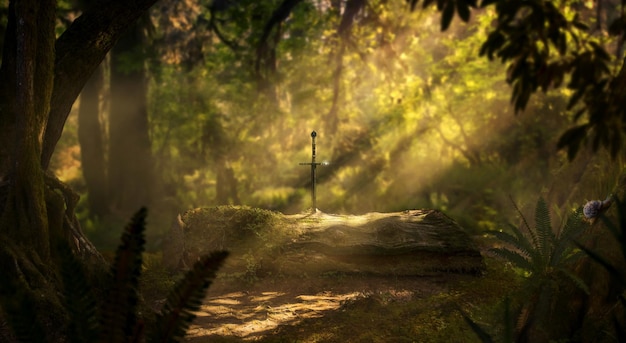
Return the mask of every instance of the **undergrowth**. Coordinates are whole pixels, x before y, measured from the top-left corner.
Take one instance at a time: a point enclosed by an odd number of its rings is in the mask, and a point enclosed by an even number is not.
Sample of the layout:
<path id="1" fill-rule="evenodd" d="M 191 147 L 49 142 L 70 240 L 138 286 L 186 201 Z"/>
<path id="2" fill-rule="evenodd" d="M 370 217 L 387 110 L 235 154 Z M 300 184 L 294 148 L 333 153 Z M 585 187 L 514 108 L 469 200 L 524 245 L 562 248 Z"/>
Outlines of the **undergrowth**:
<path id="1" fill-rule="evenodd" d="M 60 328 L 67 342 L 139 342 L 145 340 L 152 342 L 174 342 L 183 339 L 187 330 L 200 306 L 206 290 L 212 282 L 228 253 L 224 251 L 218 251 L 201 257 L 185 275 L 173 285 L 156 316 L 152 317 L 149 313 L 144 313 L 140 310 L 141 296 L 139 291 L 141 275 L 146 266 L 143 261 L 145 220 L 147 215 L 147 210 L 142 208 L 125 228 L 112 265 L 102 284 L 95 285 L 90 282 L 82 263 L 73 253 L 65 240 L 59 241 L 56 251 L 60 259 L 60 274 L 63 286 L 63 302 L 68 315 L 65 326 Z M 51 340 L 44 335 L 36 315 L 37 308 L 31 307 L 33 294 L 19 284 L 19 274 L 0 279 L 0 285 L 2 290 L 11 290 L 11 293 L 1 292 L 0 304 L 16 340 L 22 342 L 46 342 Z M 21 299 L 22 306 L 16 308 L 14 299 Z M 103 294 L 103 299 L 96 298 L 96 293 Z"/>

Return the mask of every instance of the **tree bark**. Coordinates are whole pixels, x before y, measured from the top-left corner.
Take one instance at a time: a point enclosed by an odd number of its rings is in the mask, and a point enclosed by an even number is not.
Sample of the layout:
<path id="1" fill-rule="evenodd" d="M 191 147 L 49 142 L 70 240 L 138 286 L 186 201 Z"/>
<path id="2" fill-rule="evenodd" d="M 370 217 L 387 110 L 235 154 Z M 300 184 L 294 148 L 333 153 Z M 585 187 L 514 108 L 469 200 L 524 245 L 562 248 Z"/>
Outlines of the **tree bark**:
<path id="1" fill-rule="evenodd" d="M 102 67 L 98 67 L 83 89 L 81 96 L 78 117 L 78 137 L 81 150 L 81 165 L 87 189 L 89 210 L 91 214 L 101 217 L 108 213 L 108 199 L 105 158 L 105 153 L 103 143 L 103 132 L 99 117 L 100 113 L 100 95 L 103 84 L 103 74 Z"/>
<path id="2" fill-rule="evenodd" d="M 61 282 L 58 277 L 59 260 L 54 248 L 60 239 L 70 240 L 77 253 L 87 253 L 81 256 L 99 258 L 96 268 L 104 266 L 102 258 L 80 231 L 73 210 L 79 197 L 64 184 L 45 172 L 73 103 L 89 77 L 125 29 L 126 29 L 157 0 L 119 0 L 99 1 L 95 9 L 84 12 L 55 43 L 56 0 L 10 0 L 9 5 L 7 28 L 3 46 L 0 73 L 0 161 L 0 264 L 3 268 L 0 298 L 7 299 L 15 296 L 4 287 L 16 279 L 24 290 L 33 294 L 38 316 L 47 317 L 47 330 L 59 333 L 62 328 Z"/>
<path id="3" fill-rule="evenodd" d="M 43 130 L 45 126 L 52 91 L 53 73 L 55 10 L 55 1 L 17 0 L 11 2 L 10 25 L 12 32 L 7 34 L 7 38 L 14 41 L 7 44 L 14 50 L 5 52 L 15 58 L 10 64 L 14 69 L 4 71 L 15 74 L 10 79 L 8 95 L 14 91 L 14 105 L 9 107 L 14 111 L 3 114 L 14 130 L 14 139 L 5 155 L 10 163 L 7 167 L 10 175 L 8 194 L 2 219 L 3 232 L 19 242 L 32 245 L 44 260 L 49 254 L 48 225 L 44 194 L 44 174 L 38 163 L 42 148 Z M 4 98 L 2 103 L 8 103 L 12 100 Z"/>
<path id="4" fill-rule="evenodd" d="M 110 0 L 96 2 L 91 9 L 86 11 L 72 23 L 72 25 L 56 40 L 56 51 L 54 85 L 49 119 L 46 127 L 41 164 L 46 170 L 73 104 L 88 79 L 120 37 L 132 24 L 154 4 L 157 0 Z"/>

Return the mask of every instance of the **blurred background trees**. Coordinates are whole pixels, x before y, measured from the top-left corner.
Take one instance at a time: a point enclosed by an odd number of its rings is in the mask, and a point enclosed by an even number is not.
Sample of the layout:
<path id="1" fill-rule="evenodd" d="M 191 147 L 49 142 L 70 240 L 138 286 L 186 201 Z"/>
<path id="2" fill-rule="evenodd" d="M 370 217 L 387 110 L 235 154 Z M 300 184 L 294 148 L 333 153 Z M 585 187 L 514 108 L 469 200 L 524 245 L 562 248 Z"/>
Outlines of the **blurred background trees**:
<path id="1" fill-rule="evenodd" d="M 623 157 L 595 142 L 596 135 L 575 136 L 576 158 L 568 158 L 568 145 L 560 138 L 569 129 L 594 122 L 578 111 L 582 102 L 569 106 L 576 89 L 566 86 L 571 78 L 563 68 L 563 87 L 536 85 L 525 93 L 523 111 L 514 91 L 528 86 L 511 75 L 516 60 L 491 61 L 478 53 L 498 29 L 496 20 L 504 10 L 496 5 L 472 9 L 471 16 L 465 15 L 463 6 L 471 7 L 473 1 L 445 1 L 459 8 L 451 16 L 419 1 L 411 11 L 411 1 L 204 1 L 160 1 L 133 35 L 136 40 L 122 51 L 123 40 L 102 67 L 103 74 L 98 98 L 99 120 L 83 123 L 92 133 L 77 141 L 76 117 L 71 117 L 65 130 L 64 145 L 56 151 L 54 166 L 57 174 L 83 192 L 82 215 L 88 227 L 104 218 L 122 218 L 140 203 L 148 203 L 164 217 L 156 231 L 164 230 L 177 213 L 193 207 L 223 204 L 241 204 L 293 213 L 309 208 L 309 170 L 297 164 L 310 159 L 310 131 L 317 130 L 317 159 L 332 163 L 318 170 L 318 206 L 326 212 L 390 211 L 424 207 L 442 209 L 478 233 L 515 214 L 509 198 L 530 209 L 539 195 L 561 209 L 573 208 L 592 198 L 605 198 L 623 167 Z M 564 24 L 566 35 L 553 41 L 569 46 L 563 55 L 548 38 L 551 49 L 540 50 L 550 66 L 575 53 L 576 38 L 611 52 L 607 63 L 615 75 L 621 67 L 621 31 L 611 27 L 616 2 L 564 1 L 554 3 L 570 23 L 576 18 L 578 29 Z M 138 83 L 120 93 L 135 100 L 130 104 L 116 96 L 116 81 L 125 76 Z M 115 117 L 131 120 L 131 110 L 138 114 L 136 124 L 117 126 Z M 77 106 L 86 106 L 94 97 L 86 87 Z M 103 144 L 87 145 L 100 131 Z M 441 20 L 449 20 L 449 28 L 441 32 Z M 525 72 L 536 73 L 536 67 L 527 67 Z M 89 165 L 96 174 L 90 182 Z M 145 106 L 141 91 L 146 86 Z M 101 219 L 87 221 L 92 214 Z"/>

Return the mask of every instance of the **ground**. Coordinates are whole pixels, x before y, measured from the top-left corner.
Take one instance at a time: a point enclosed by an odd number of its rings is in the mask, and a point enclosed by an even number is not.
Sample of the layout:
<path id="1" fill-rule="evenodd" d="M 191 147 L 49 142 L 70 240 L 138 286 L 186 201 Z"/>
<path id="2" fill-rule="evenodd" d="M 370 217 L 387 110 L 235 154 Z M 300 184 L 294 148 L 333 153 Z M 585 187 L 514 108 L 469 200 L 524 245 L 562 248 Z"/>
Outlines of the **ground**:
<path id="1" fill-rule="evenodd" d="M 263 278 L 250 283 L 230 278 L 216 280 L 210 289 L 195 321 L 188 332 L 186 341 L 195 343 L 208 342 L 245 342 L 249 341 L 270 342 L 481 342 L 461 316 L 461 310 L 496 334 L 503 300 L 519 286 L 519 276 L 500 262 L 487 258 L 488 267 L 484 275 L 451 274 L 422 277 L 390 277 L 367 275 L 331 275 L 307 278 Z"/>
<path id="2" fill-rule="evenodd" d="M 314 216 L 283 217 L 279 214 L 247 208 L 220 207 L 188 211 L 172 230 L 183 237 L 177 242 L 172 238 L 170 250 L 175 252 L 179 246 L 187 247 L 187 257 L 217 249 L 232 248 L 232 256 L 210 288 L 187 337 L 188 342 L 240 342 L 244 341 L 283 342 L 479 342 L 461 314 L 465 313 L 477 321 L 491 322 L 491 316 L 516 283 L 516 275 L 501 262 L 490 259 L 482 260 L 480 246 L 450 219 L 438 213 L 419 211 L 407 211 L 395 213 L 373 213 L 362 216 L 338 216 L 318 213 Z M 355 248 L 375 248 L 374 253 L 389 253 L 388 246 L 403 248 L 410 244 L 410 253 L 397 255 L 392 251 L 393 260 L 382 256 L 354 261 L 351 257 Z M 179 265 L 177 255 L 164 252 L 164 260 Z M 411 269 L 421 263 L 438 268 Z M 341 233 L 341 240 L 332 237 Z M 395 267 L 398 263 L 406 268 Z"/>

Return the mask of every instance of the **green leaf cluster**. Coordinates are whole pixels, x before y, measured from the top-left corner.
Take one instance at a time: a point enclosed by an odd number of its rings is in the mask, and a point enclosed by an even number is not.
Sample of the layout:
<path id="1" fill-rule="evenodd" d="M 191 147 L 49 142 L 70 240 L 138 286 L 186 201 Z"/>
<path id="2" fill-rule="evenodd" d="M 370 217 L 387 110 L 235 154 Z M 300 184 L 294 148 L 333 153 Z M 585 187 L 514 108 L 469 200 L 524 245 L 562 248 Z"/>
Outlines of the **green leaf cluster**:
<path id="1" fill-rule="evenodd" d="M 584 283 L 566 269 L 566 265 L 580 257 L 580 253 L 575 250 L 573 239 L 581 235 L 587 226 L 583 221 L 582 208 L 579 208 L 568 216 L 565 223 L 556 234 L 552 227 L 550 213 L 544 199 L 539 197 L 535 209 L 535 226 L 532 228 L 517 206 L 515 206 L 522 219 L 522 225 L 518 227 L 508 223 L 509 231 L 490 231 L 489 233 L 500 240 L 505 246 L 489 249 L 495 254 L 507 260 L 515 266 L 527 272 L 534 278 L 546 278 L 557 272 L 563 273 L 574 280 L 579 287 L 588 292 L 587 288 Z"/>

